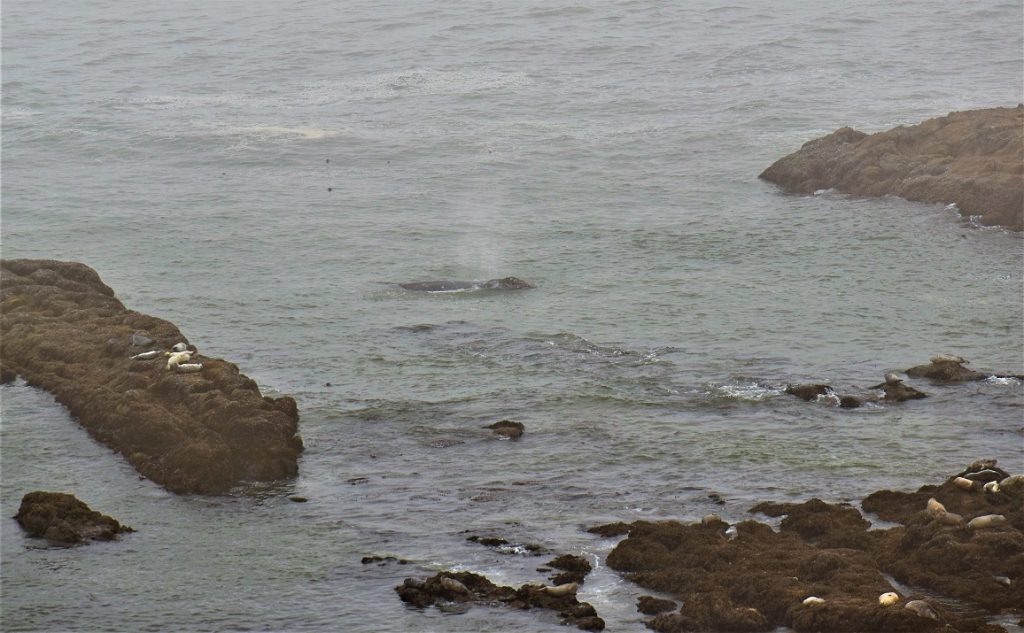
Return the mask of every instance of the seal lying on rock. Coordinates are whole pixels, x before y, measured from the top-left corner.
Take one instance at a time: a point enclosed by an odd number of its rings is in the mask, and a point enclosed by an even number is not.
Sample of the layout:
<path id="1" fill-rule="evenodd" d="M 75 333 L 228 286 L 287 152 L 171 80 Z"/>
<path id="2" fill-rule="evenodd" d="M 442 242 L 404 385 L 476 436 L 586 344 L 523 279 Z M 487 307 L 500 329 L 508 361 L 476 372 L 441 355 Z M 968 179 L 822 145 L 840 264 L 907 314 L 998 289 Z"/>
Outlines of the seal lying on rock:
<path id="1" fill-rule="evenodd" d="M 883 400 L 899 402 L 912 399 L 918 399 L 927 397 L 927 394 L 906 385 L 895 374 L 889 373 L 884 374 L 885 382 L 871 387 L 869 389 L 882 389 L 884 393 Z"/>
<path id="2" fill-rule="evenodd" d="M 430 292 L 448 292 L 464 290 L 499 290 L 528 289 L 536 287 L 525 280 L 514 277 L 498 278 L 485 281 L 433 281 L 402 283 L 397 284 L 407 290 Z"/>
<path id="3" fill-rule="evenodd" d="M 961 382 L 985 380 L 990 377 L 1024 379 L 1024 376 L 1013 374 L 988 374 L 963 367 L 968 361 L 962 357 L 945 354 L 939 354 L 930 358 L 930 364 L 911 367 L 904 372 L 910 377 L 923 378 L 938 382 Z"/>

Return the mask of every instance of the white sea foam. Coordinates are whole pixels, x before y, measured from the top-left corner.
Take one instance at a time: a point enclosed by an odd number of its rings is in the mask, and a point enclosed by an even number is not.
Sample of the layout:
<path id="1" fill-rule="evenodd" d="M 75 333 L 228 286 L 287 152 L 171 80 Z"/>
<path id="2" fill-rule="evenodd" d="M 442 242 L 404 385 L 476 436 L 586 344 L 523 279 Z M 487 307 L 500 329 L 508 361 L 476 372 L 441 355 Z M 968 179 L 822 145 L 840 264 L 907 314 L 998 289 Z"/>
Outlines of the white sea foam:
<path id="1" fill-rule="evenodd" d="M 785 393 L 781 389 L 764 386 L 756 383 L 749 384 L 725 385 L 713 386 L 704 393 L 713 397 L 727 399 L 742 401 L 750 401 L 755 402 L 764 400 Z"/>
<path id="2" fill-rule="evenodd" d="M 328 129 L 316 127 L 294 127 L 271 125 L 255 125 L 226 128 L 219 133 L 227 135 L 239 135 L 268 137 L 281 136 L 295 137 L 310 140 L 334 137 L 344 134 L 347 130 L 335 129 Z"/>
<path id="3" fill-rule="evenodd" d="M 1006 377 L 990 376 L 984 381 L 991 384 L 1009 386 L 1014 386 L 1019 385 L 1022 383 L 1019 379 L 1012 377 Z"/>

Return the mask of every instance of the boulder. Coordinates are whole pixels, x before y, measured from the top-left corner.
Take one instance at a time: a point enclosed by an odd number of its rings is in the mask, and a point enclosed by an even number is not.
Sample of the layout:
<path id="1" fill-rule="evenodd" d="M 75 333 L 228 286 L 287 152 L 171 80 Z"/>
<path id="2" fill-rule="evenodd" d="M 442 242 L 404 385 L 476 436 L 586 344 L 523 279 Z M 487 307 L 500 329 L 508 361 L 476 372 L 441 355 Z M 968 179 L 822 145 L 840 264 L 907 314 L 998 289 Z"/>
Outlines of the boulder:
<path id="1" fill-rule="evenodd" d="M 5 381 L 19 374 L 31 385 L 49 391 L 94 438 L 123 455 L 140 474 L 176 493 L 220 494 L 246 482 L 275 480 L 295 476 L 302 443 L 297 433 L 298 413 L 294 399 L 264 397 L 254 381 L 241 374 L 237 366 L 224 360 L 194 353 L 188 363 L 202 367 L 188 374 L 169 369 L 166 355 L 147 360 L 132 360 L 142 349 L 137 344 L 150 339 L 153 350 L 168 350 L 179 342 L 195 350 L 172 322 L 126 309 L 90 267 L 70 261 L 0 260 L 0 364 Z"/>
<path id="2" fill-rule="evenodd" d="M 910 200 L 928 203 L 955 203 L 962 216 L 977 216 L 982 224 L 1003 226 L 1015 231 L 1024 230 L 1024 104 L 1013 108 L 996 108 L 956 112 L 911 126 L 903 126 L 870 135 L 845 127 L 824 137 L 810 141 L 797 151 L 777 161 L 760 174 L 760 178 L 779 185 L 788 192 L 807 194 L 829 188 L 853 195 L 876 196 L 894 195 Z"/>
<path id="3" fill-rule="evenodd" d="M 113 540 L 123 533 L 134 532 L 132 528 L 121 524 L 115 519 L 94 510 L 71 494 L 55 492 L 37 491 L 24 495 L 18 512 L 14 518 L 29 535 L 44 538 L 52 543 L 62 545 L 72 545 L 97 540 Z"/>

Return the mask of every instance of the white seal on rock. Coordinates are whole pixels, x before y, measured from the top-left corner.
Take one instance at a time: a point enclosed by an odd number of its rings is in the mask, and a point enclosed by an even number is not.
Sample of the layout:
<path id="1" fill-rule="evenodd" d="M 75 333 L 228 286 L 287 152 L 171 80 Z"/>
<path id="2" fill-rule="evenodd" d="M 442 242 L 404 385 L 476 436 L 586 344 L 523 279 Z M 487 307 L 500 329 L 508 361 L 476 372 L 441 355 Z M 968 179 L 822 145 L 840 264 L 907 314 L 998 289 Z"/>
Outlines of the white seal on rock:
<path id="1" fill-rule="evenodd" d="M 575 582 L 571 582 L 555 586 L 546 586 L 542 588 L 542 591 L 552 596 L 558 597 L 573 594 L 578 590 L 579 583 Z"/>
<path id="2" fill-rule="evenodd" d="M 990 481 L 984 485 L 984 491 L 990 493 L 999 493 L 1000 489 L 999 483 L 995 481 Z"/>
<path id="3" fill-rule="evenodd" d="M 178 364 L 173 367 L 179 373 L 194 373 L 198 372 L 202 370 L 203 366 L 202 364 Z"/>
<path id="4" fill-rule="evenodd" d="M 943 504 L 934 498 L 929 498 L 926 509 L 931 512 L 945 512 L 946 510 Z"/>
<path id="5" fill-rule="evenodd" d="M 192 353 L 191 351 L 180 351 L 182 352 L 167 353 L 168 358 L 167 363 L 167 369 L 171 370 L 178 365 L 182 363 L 185 363 L 191 359 Z"/>
<path id="6" fill-rule="evenodd" d="M 137 354 L 130 357 L 130 360 L 150 360 L 156 358 L 162 354 L 161 350 L 153 350 Z"/>
<path id="7" fill-rule="evenodd" d="M 893 592 L 887 592 L 880 595 L 878 599 L 880 606 L 890 606 L 899 602 L 900 597 L 897 593 Z"/>
<path id="8" fill-rule="evenodd" d="M 171 347 L 171 352 L 185 352 L 188 348 L 187 344 L 183 342 L 180 342 Z"/>
<path id="9" fill-rule="evenodd" d="M 954 484 L 961 488 L 965 490 L 969 490 L 973 487 L 974 483 L 972 480 L 961 477 L 956 477 L 953 481 Z"/>
<path id="10" fill-rule="evenodd" d="M 802 604 L 809 606 L 814 606 L 824 604 L 825 600 L 819 597 L 815 596 L 809 596 L 802 601 Z"/>
<path id="11" fill-rule="evenodd" d="M 952 362 L 960 365 L 965 364 L 969 364 L 969 361 L 961 357 L 948 354 L 938 354 L 928 359 L 933 363 Z"/>

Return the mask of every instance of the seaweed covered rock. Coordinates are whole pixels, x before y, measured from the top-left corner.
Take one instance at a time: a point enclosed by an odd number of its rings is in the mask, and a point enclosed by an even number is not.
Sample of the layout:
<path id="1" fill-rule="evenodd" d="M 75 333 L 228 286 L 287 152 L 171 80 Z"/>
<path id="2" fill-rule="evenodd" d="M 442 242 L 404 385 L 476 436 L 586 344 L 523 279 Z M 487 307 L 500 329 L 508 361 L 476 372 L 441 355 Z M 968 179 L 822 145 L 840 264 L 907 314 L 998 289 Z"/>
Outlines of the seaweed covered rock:
<path id="1" fill-rule="evenodd" d="M 547 566 L 555 569 L 562 570 L 562 572 L 553 576 L 551 580 L 555 585 L 559 585 L 573 582 L 582 584 L 592 569 L 592 565 L 583 557 L 576 555 L 570 555 L 566 554 L 557 557 L 547 563 Z"/>
<path id="2" fill-rule="evenodd" d="M 31 385 L 51 392 L 94 438 L 122 454 L 142 475 L 177 493 L 219 494 L 247 481 L 267 481 L 295 476 L 302 443 L 297 434 L 298 414 L 294 399 L 263 397 L 254 381 L 241 374 L 233 363 L 200 355 L 171 322 L 126 309 L 92 269 L 80 263 L 45 260 L 3 260 L 0 264 L 0 362 L 5 381 L 19 374 Z M 192 368 L 186 371 L 163 353 L 179 343 L 187 352 L 177 359 Z"/>
<path id="3" fill-rule="evenodd" d="M 36 491 L 24 495 L 18 513 L 14 517 L 21 527 L 31 536 L 44 538 L 55 544 L 70 545 L 96 540 L 113 540 L 120 534 L 135 531 L 130 527 L 120 524 L 117 520 L 94 510 L 71 494 L 54 492 Z"/>
<path id="4" fill-rule="evenodd" d="M 518 588 L 496 585 L 485 577 L 471 572 L 442 572 L 427 579 L 408 578 L 395 589 L 402 601 L 419 608 L 454 603 L 503 604 L 520 609 L 545 609 L 557 612 L 561 622 L 588 631 L 599 631 L 604 629 L 604 622 L 589 603 L 579 601 L 576 597 L 577 583 L 549 586 L 525 584 Z"/>
<path id="5" fill-rule="evenodd" d="M 903 523 L 904 527 L 878 531 L 871 549 L 880 566 L 900 581 L 974 603 L 991 610 L 1014 609 L 1024 613 L 1024 478 L 1010 476 L 996 465 L 995 460 L 980 460 L 938 486 L 923 486 L 915 492 L 877 491 L 863 500 L 863 508 L 887 520 Z"/>
<path id="6" fill-rule="evenodd" d="M 937 624 L 900 608 L 889 608 L 878 605 L 878 596 L 892 589 L 867 552 L 853 549 L 817 547 L 803 540 L 795 530 L 774 531 L 765 524 L 748 520 L 737 524 L 737 538 L 729 539 L 719 525 L 685 524 L 671 521 L 657 523 L 635 522 L 629 536 L 608 555 L 608 565 L 642 586 L 679 597 L 684 604 L 678 612 L 659 615 L 647 624 L 658 632 L 709 631 L 769 631 L 783 625 L 799 631 L 937 631 Z M 822 602 L 807 602 L 813 596 Z"/>
<path id="7" fill-rule="evenodd" d="M 939 486 L 925 486 L 912 494 L 881 490 L 864 499 L 863 508 L 901 526 L 874 531 L 856 508 L 813 499 L 805 503 L 761 503 L 750 511 L 784 517 L 777 532 L 766 524 L 747 520 L 730 527 L 718 519 L 689 524 L 672 521 L 653 523 L 639 521 L 627 526 L 628 535 L 608 556 L 608 565 L 639 585 L 679 598 L 683 605 L 678 611 L 656 615 L 647 626 L 661 632 L 706 631 L 767 631 L 783 625 L 798 631 L 999 631 L 986 623 L 982 613 L 1024 613 L 1024 477 L 1010 476 L 991 460 L 980 460 Z M 884 575 L 891 574 L 896 580 L 940 596 L 899 596 Z M 951 608 L 949 599 L 967 602 L 970 608 Z"/>
<path id="8" fill-rule="evenodd" d="M 829 135 L 806 143 L 797 151 L 777 161 L 760 174 L 760 178 L 779 185 L 789 192 L 808 194 L 818 190 L 832 188 L 848 194 L 871 196 L 895 195 L 910 200 L 932 203 L 955 203 L 963 216 L 978 216 L 984 225 L 1001 225 L 1018 232 L 1024 228 L 1024 104 L 1013 108 L 996 108 L 957 112 L 912 126 L 900 126 L 891 130 L 870 135 L 845 127 Z"/>

